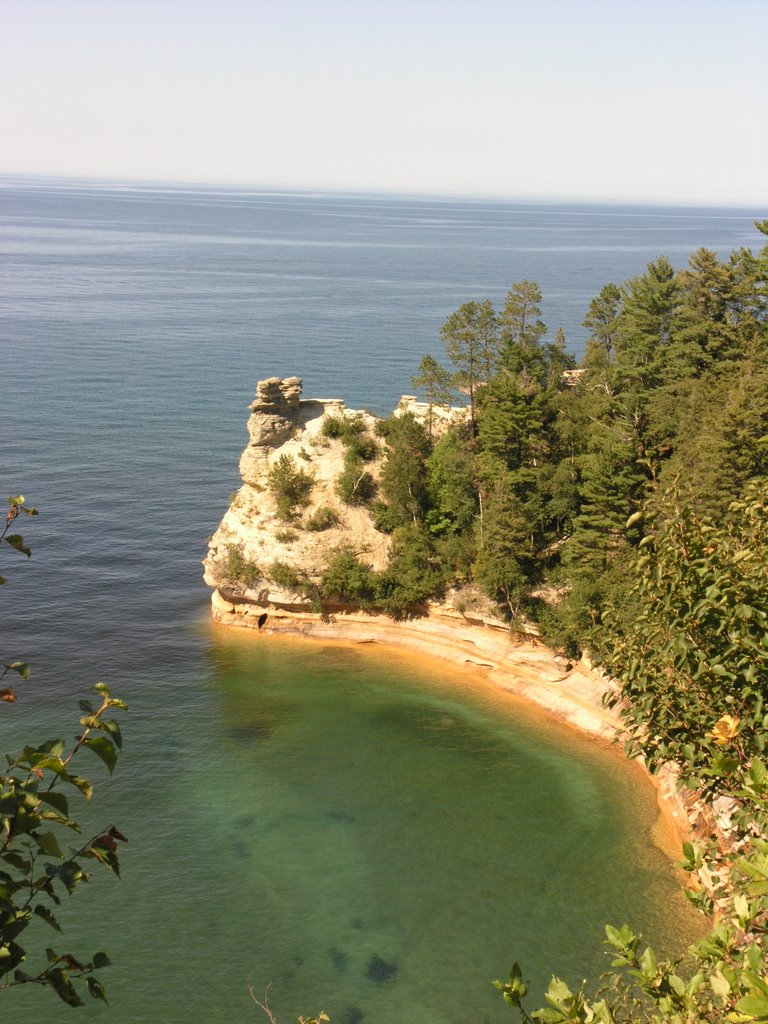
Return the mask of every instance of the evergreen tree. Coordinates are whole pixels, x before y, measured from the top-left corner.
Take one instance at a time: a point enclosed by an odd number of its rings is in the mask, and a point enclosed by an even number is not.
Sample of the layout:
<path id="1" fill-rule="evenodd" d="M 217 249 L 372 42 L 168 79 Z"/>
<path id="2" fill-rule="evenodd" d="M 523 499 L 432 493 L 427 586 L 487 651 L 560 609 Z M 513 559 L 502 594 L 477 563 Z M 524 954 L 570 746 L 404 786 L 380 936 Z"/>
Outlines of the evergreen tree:
<path id="1" fill-rule="evenodd" d="M 424 428 L 410 412 L 402 416 L 393 416 L 386 422 L 385 433 L 387 452 L 381 475 L 381 490 L 389 508 L 389 523 L 394 526 L 420 522 L 429 508 L 429 492 L 427 480 L 427 461 L 432 449 L 431 441 Z"/>
<path id="2" fill-rule="evenodd" d="M 690 257 L 688 268 L 678 274 L 680 305 L 674 321 L 666 378 L 668 382 L 698 376 L 715 364 L 721 372 L 724 364 L 738 358 L 738 334 L 735 321 L 729 314 L 733 298 L 733 280 L 729 267 L 718 260 L 715 253 L 702 247 Z"/>
<path id="3" fill-rule="evenodd" d="M 514 284 L 506 296 L 504 307 L 498 318 L 501 331 L 501 363 L 503 367 L 521 377 L 521 383 L 525 386 L 535 381 L 543 385 L 544 363 L 541 341 L 548 330 L 540 319 L 541 290 L 537 283 L 524 280 Z"/>
<path id="4" fill-rule="evenodd" d="M 427 462 L 430 502 L 433 512 L 432 523 L 439 527 L 432 532 L 439 533 L 459 533 L 471 529 L 478 513 L 478 496 L 475 484 L 474 455 L 472 440 L 466 425 L 460 424 L 450 429 L 440 438 Z"/>
<path id="5" fill-rule="evenodd" d="M 529 522 L 519 500 L 514 493 L 514 486 L 508 475 L 497 476 L 489 493 L 484 516 L 484 526 L 474 571 L 475 578 L 489 597 L 503 605 L 512 621 L 518 618 L 525 604 L 533 562 L 532 541 Z"/>
<path id="6" fill-rule="evenodd" d="M 458 369 L 454 377 L 454 385 L 467 391 L 470 403 L 470 416 L 473 432 L 476 428 L 476 400 L 478 385 L 488 379 L 495 364 L 498 344 L 496 314 L 489 299 L 482 302 L 473 301 L 464 304 L 450 316 L 441 329 L 441 335 L 449 358 Z"/>
<path id="7" fill-rule="evenodd" d="M 430 355 L 424 355 L 419 363 L 418 374 L 411 378 L 412 383 L 417 392 L 423 389 L 426 394 L 428 406 L 428 431 L 431 438 L 433 430 L 433 409 L 435 405 L 449 406 L 451 402 L 453 391 L 452 381 L 454 377 Z"/>
<path id="8" fill-rule="evenodd" d="M 649 264 L 645 274 L 628 282 L 626 286 L 623 306 L 615 339 L 618 371 L 623 390 L 639 398 L 661 382 L 679 298 L 674 269 L 665 256 Z"/>
<path id="9" fill-rule="evenodd" d="M 587 343 L 584 362 L 591 367 L 608 368 L 614 356 L 616 337 L 618 330 L 622 295 L 621 291 L 615 284 L 609 283 L 602 288 L 598 296 L 590 302 L 583 324 L 590 332 L 590 337 Z"/>
<path id="10" fill-rule="evenodd" d="M 575 576 L 598 575 L 605 571 L 627 543 L 626 523 L 629 517 L 638 510 L 645 496 L 647 477 L 637 464 L 632 447 L 626 438 L 604 432 L 593 440 L 589 453 L 580 459 L 580 508 L 567 549 L 567 564 Z"/>
<path id="11" fill-rule="evenodd" d="M 534 464 L 541 435 L 540 431 L 543 423 L 543 393 L 537 385 L 522 388 L 519 377 L 503 369 L 492 379 L 484 390 L 479 435 L 480 444 L 483 451 L 491 454 L 510 470 L 523 471 Z"/>

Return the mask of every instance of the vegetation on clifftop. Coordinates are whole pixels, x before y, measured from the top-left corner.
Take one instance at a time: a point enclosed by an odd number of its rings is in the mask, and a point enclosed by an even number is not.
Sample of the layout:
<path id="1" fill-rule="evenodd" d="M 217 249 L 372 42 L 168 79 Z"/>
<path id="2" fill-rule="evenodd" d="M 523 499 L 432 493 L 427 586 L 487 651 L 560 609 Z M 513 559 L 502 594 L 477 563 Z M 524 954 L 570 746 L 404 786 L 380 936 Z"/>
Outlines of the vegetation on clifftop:
<path id="1" fill-rule="evenodd" d="M 665 516 L 671 490 L 692 515 L 721 519 L 750 482 L 768 473 L 768 245 L 757 255 L 742 248 L 723 261 L 701 248 L 678 273 L 664 256 L 649 264 L 646 273 L 620 286 L 607 284 L 590 305 L 584 321 L 591 335 L 580 365 L 567 353 L 561 330 L 551 343 L 540 317 L 541 290 L 529 280 L 514 284 L 498 312 L 489 301 L 466 303 L 448 319 L 442 333 L 455 372 L 451 380 L 470 400 L 469 423 L 454 423 L 438 437 L 405 415 L 384 422 L 386 452 L 375 516 L 380 530 L 411 526 L 399 549 L 398 558 L 411 546 L 431 553 L 436 587 L 476 581 L 512 623 L 535 620 L 549 642 L 573 655 L 590 642 L 609 605 L 630 608 L 636 577 L 632 561 Z M 446 368 L 423 359 L 417 379 L 430 403 L 447 400 Z"/>

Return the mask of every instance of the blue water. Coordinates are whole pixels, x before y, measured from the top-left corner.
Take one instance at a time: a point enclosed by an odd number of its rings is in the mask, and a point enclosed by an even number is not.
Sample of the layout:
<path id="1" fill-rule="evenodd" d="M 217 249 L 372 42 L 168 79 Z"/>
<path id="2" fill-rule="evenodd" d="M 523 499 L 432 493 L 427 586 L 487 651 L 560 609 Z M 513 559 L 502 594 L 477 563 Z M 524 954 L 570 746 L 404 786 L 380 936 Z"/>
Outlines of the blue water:
<path id="1" fill-rule="evenodd" d="M 33 676 L 14 707 L 4 707 L 4 749 L 62 718 L 87 686 L 103 677 L 132 703 L 126 753 L 105 808 L 124 808 L 133 834 L 119 897 L 100 883 L 99 894 L 119 907 L 103 945 L 121 950 L 125 973 L 115 967 L 114 1007 L 100 1012 L 108 1021 L 190 1020 L 190 1005 L 207 1006 L 199 1020 L 254 1019 L 240 983 L 258 965 L 257 981 L 281 981 L 273 1002 L 294 1014 L 332 1006 L 334 985 L 343 989 L 342 1007 L 369 1005 L 368 1022 L 403 1021 L 403 1006 L 419 1002 L 421 1022 L 440 1021 L 440 986 L 457 976 L 458 952 L 431 952 L 424 936 L 417 944 L 421 974 L 406 955 L 405 923 L 341 910 L 332 926 L 334 902 L 368 872 L 378 873 L 374 891 L 387 892 L 385 863 L 409 872 L 401 846 L 378 842 L 356 810 L 355 857 L 320 839 L 324 879 L 301 879 L 302 900 L 326 908 L 301 942 L 301 911 L 280 900 L 299 877 L 287 854 L 312 835 L 307 764 L 294 759 L 289 739 L 263 763 L 250 757 L 248 739 L 230 748 L 215 744 L 241 712 L 253 716 L 283 686 L 297 690 L 273 724 L 275 738 L 301 720 L 332 732 L 328 711 L 299 685 L 308 665 L 280 648 L 265 667 L 260 651 L 243 654 L 239 640 L 212 632 L 199 562 L 238 479 L 236 468 L 256 379 L 276 374 L 303 375 L 306 395 L 334 396 L 381 413 L 393 408 L 424 352 L 440 355 L 439 327 L 452 310 L 470 298 L 501 300 L 513 281 L 539 280 L 551 334 L 560 325 L 576 352 L 584 343 L 582 321 L 588 302 L 608 280 L 620 282 L 663 252 L 678 266 L 701 244 L 720 251 L 761 242 L 751 222 L 761 211 L 575 205 L 121 186 L 104 183 L 5 180 L 0 191 L 3 266 L 0 333 L 4 395 L 0 461 L 4 493 L 24 493 L 43 513 L 21 525 L 35 552 L 30 561 L 7 549 L 3 557 L 2 655 L 32 661 Z M 476 981 L 499 975 L 524 945 L 539 979 L 563 943 L 542 937 L 549 903 L 528 914 L 530 932 L 505 932 L 493 883 L 486 880 L 488 914 L 462 934 L 464 915 L 451 916 L 436 888 L 426 890 L 420 917 L 440 919 L 430 937 L 456 930 L 471 947 Z M 662 856 L 648 870 L 648 835 L 634 837 L 632 807 L 610 811 L 619 846 L 644 843 L 632 878 L 618 878 L 611 899 L 626 890 L 640 912 L 650 890 L 670 875 Z M 602 840 L 600 759 L 574 783 L 594 828 L 579 833 L 578 799 L 558 800 L 568 815 L 560 830 L 594 851 Z M 374 689 L 398 692 L 380 764 L 396 764 L 403 708 L 420 693 L 365 659 L 357 668 Z M 255 835 L 224 840 L 240 819 L 264 820 L 276 771 L 284 797 L 274 846 L 258 847 Z M 386 938 L 402 967 L 396 987 L 366 991 L 362 959 Z M 441 874 L 427 857 L 411 869 L 444 882 L 467 874 L 468 834 L 454 821 L 449 848 L 458 852 Z M 458 714 L 476 723 L 450 756 L 462 757 L 492 731 L 499 708 L 482 717 L 471 704 Z M 268 885 L 271 929 L 257 919 L 259 955 L 247 946 L 241 913 L 260 918 L 259 886 Z M 350 707 L 351 666 L 328 655 L 336 708 Z M 546 775 L 560 793 L 570 777 L 558 737 L 549 746 Z M 575 974 L 599 969 L 578 935 L 565 957 Z M 377 699 L 349 717 L 363 730 L 347 739 L 364 752 Z M 327 949 L 338 946 L 351 964 L 342 984 L 328 965 Z M 368 763 L 367 786 L 356 787 L 355 807 L 365 807 L 381 784 Z M 577 874 L 563 876 L 561 900 L 578 884 L 594 893 L 605 870 L 587 881 Z M 442 801 L 439 770 L 414 812 L 420 821 L 431 796 Z M 196 965 L 193 949 L 215 948 L 216 971 Z M 650 911 L 650 925 L 663 934 L 679 911 L 660 915 Z M 161 933 L 170 952 L 159 973 L 160 950 L 142 936 Z M 344 775 L 343 760 L 327 767 L 329 793 Z M 221 794 L 248 810 L 213 813 Z M 355 946 L 351 920 L 359 917 L 371 932 Z M 235 850 L 250 864 L 244 897 Z M 455 790 L 460 772 L 448 758 L 443 773 Z M 152 870 L 154 849 L 163 851 L 162 885 Z M 388 799 L 387 820 L 396 831 L 399 804 Z M 447 751 L 419 742 L 435 765 Z M 207 897 L 221 909 L 208 917 L 199 908 Z M 470 786 L 463 807 L 483 804 Z M 349 860 L 349 879 L 329 866 Z M 293 960 L 316 963 L 306 978 Z M 317 953 L 321 930 L 334 937 Z M 599 903 L 592 932 L 608 911 Z M 272 862 L 287 878 L 268 878 Z M 504 768 L 493 785 L 505 787 Z"/>

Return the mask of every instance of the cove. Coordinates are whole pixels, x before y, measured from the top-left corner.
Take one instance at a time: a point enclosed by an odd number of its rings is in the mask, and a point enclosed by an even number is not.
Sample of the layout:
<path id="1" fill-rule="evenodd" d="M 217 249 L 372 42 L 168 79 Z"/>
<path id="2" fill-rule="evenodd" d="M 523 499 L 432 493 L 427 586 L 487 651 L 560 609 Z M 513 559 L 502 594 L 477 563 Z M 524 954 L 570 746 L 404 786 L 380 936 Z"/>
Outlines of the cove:
<path id="1" fill-rule="evenodd" d="M 249 977 L 258 994 L 271 982 L 270 1002 L 281 1024 L 323 1008 L 336 1024 L 418 1022 L 432 1024 L 504 1021 L 509 1013 L 490 984 L 519 959 L 539 996 L 554 968 L 569 982 L 596 977 L 608 965 L 601 948 L 603 924 L 630 922 L 663 952 L 679 952 L 704 925 L 684 901 L 668 857 L 652 841 L 658 806 L 645 775 L 615 751 L 531 710 L 522 701 L 467 678 L 467 673 L 383 648 L 330 644 L 211 628 L 207 656 L 209 676 L 192 687 L 189 679 L 130 718 L 132 741 L 111 787 L 104 787 L 97 820 L 112 814 L 130 837 L 120 884 L 96 874 L 65 931 L 72 948 L 107 949 L 116 967 L 105 975 L 111 1006 L 89 1005 L 83 1017 L 116 1022 L 248 1021 L 261 1019 L 245 991 Z M 12 1019 L 61 1020 L 62 1009 L 54 1000 L 21 991 L 8 993 Z"/>

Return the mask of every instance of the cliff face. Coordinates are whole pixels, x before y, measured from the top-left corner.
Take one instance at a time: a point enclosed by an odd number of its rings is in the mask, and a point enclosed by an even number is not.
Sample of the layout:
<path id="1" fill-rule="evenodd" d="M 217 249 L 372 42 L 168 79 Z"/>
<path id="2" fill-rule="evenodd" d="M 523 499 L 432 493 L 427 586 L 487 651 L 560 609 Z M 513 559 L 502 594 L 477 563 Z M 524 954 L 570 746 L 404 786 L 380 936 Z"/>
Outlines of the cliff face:
<path id="1" fill-rule="evenodd" d="M 297 376 L 283 379 L 271 378 L 259 382 L 247 425 L 249 440 L 242 454 L 239 467 L 243 482 L 210 542 L 205 565 L 205 582 L 228 593 L 237 593 L 266 606 L 271 603 L 287 606 L 307 603 L 292 586 L 270 580 L 271 567 L 277 562 L 317 579 L 331 554 L 348 545 L 375 569 L 385 568 L 390 538 L 376 530 L 367 508 L 344 504 L 336 493 L 336 482 L 344 468 L 345 446 L 339 437 L 327 437 L 323 430 L 327 421 L 355 423 L 357 429 L 373 437 L 377 419 L 369 413 L 347 409 L 342 401 L 334 399 L 301 399 L 302 381 Z M 269 485 L 270 470 L 286 455 L 297 469 L 313 478 L 307 506 L 298 510 L 293 523 L 280 518 L 277 503 Z M 339 521 L 323 531 L 307 530 L 306 525 L 322 509 L 331 509 Z M 365 470 L 378 480 L 381 469 L 383 445 L 378 438 L 378 455 L 365 464 Z M 253 568 L 238 573 L 244 564 Z"/>

